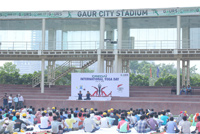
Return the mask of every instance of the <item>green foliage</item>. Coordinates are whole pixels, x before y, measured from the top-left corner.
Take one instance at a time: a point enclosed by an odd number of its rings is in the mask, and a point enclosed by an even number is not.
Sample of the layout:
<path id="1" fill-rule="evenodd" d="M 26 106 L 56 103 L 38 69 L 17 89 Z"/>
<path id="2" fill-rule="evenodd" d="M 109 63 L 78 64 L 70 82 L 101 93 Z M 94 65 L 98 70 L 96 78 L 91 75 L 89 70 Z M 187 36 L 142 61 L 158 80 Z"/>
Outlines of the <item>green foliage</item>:
<path id="1" fill-rule="evenodd" d="M 1 67 L 0 68 L 0 72 L 4 71 L 5 72 L 10 74 L 13 73 L 18 72 L 18 74 L 20 70 L 18 69 L 17 69 L 15 64 L 12 64 L 12 62 L 7 62 Z"/>
<path id="2" fill-rule="evenodd" d="M 155 83 L 155 86 L 176 86 L 176 76 L 173 75 L 169 75 L 163 78 L 159 78 Z"/>
<path id="3" fill-rule="evenodd" d="M 129 77 L 130 85 L 133 86 L 149 86 L 149 78 L 145 76 L 141 75 L 138 75 L 130 74 L 130 79 Z"/>

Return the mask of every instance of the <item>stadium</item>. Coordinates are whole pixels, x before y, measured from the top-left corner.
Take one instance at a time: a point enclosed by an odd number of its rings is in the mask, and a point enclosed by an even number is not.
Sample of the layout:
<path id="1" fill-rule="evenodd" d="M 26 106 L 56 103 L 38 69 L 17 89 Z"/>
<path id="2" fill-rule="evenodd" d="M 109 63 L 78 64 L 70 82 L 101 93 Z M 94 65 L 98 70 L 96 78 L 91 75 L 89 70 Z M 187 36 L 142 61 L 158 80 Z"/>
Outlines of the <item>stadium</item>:
<path id="1" fill-rule="evenodd" d="M 35 75 L 32 79 L 31 85 L 8 85 L 0 84 L 1 98 L 6 93 L 15 95 L 20 93 L 24 97 L 26 106 L 32 106 L 36 108 L 46 107 L 69 108 L 97 108 L 102 111 L 112 107 L 118 109 L 141 108 L 145 109 L 152 108 L 156 111 L 163 109 L 170 108 L 171 112 L 175 114 L 180 111 L 185 110 L 191 114 L 199 111 L 199 101 L 200 89 L 197 87 L 193 87 L 191 95 L 179 95 L 183 85 L 190 85 L 190 61 L 200 60 L 200 22 L 200 7 L 179 7 L 175 8 L 143 9 L 102 10 L 64 11 L 36 11 L 0 12 L 0 60 L 5 61 L 13 60 L 20 61 L 40 61 L 41 69 L 41 73 Z M 177 61 L 176 87 L 168 86 L 130 86 L 126 82 L 130 72 L 129 61 Z M 77 96 L 79 89 L 88 90 L 93 89 L 98 88 L 96 92 L 93 94 L 94 98 L 98 98 L 97 93 L 102 94 L 101 98 L 103 101 L 97 99 L 84 101 L 78 100 Z M 77 69 L 81 71 L 72 82 L 79 85 L 73 86 L 65 86 L 55 85 L 56 81 L 69 73 L 74 73 L 73 78 L 75 78 L 75 74 Z M 105 76 L 106 82 L 113 81 L 124 80 L 124 85 L 117 83 L 118 96 L 113 88 L 109 95 L 107 91 L 100 93 L 99 88 L 104 89 L 102 82 Z M 94 64 L 96 67 L 94 74 L 89 75 L 83 71 Z M 11 39 L 12 34 L 1 34 L 6 31 L 14 32 L 16 37 Z M 84 86 L 77 80 L 82 80 L 91 81 Z M 92 80 L 97 82 L 96 86 L 87 87 Z M 56 61 L 62 61 L 62 65 L 56 68 Z M 45 68 L 47 68 L 47 75 L 45 78 Z M 119 77 L 113 74 L 121 74 Z M 122 91 L 126 91 L 124 97 Z M 62 73 L 55 73 L 60 70 Z M 74 89 L 78 91 L 73 93 Z M 2 104 L 4 100 L 0 100 Z M 109 96 L 109 99 L 104 99 Z"/>

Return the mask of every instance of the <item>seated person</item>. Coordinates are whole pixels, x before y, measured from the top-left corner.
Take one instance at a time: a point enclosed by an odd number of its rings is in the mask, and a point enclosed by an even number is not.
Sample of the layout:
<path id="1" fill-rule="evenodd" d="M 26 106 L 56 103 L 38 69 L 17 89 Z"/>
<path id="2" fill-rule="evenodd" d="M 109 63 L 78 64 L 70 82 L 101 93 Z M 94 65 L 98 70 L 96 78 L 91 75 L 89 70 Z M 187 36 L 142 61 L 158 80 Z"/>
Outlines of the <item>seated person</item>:
<path id="1" fill-rule="evenodd" d="M 122 115 L 121 120 L 120 122 L 119 120 L 118 127 L 117 131 L 121 133 L 128 133 L 132 131 L 130 130 L 129 129 L 129 124 L 126 120 L 125 122 L 125 116 L 123 116 Z"/>
<path id="2" fill-rule="evenodd" d="M 39 125 L 39 128 L 42 129 L 51 129 L 51 126 L 47 126 L 50 124 L 48 123 L 52 123 L 48 120 L 50 119 L 44 115 L 46 115 L 43 111 L 42 116 L 40 119 L 41 121 L 41 125 Z"/>
<path id="3" fill-rule="evenodd" d="M 143 116 L 140 116 L 140 120 L 134 125 L 136 126 L 135 129 L 138 133 L 145 133 L 150 132 L 150 130 L 151 126 L 149 125 L 145 119 L 145 115 L 141 115 Z"/>
<path id="4" fill-rule="evenodd" d="M 16 113 L 16 118 L 18 118 L 14 121 L 16 122 L 14 126 L 16 132 L 16 128 L 18 133 L 19 131 L 20 133 L 22 126 L 21 128 L 22 124 L 28 125 L 29 124 L 25 124 L 27 123 L 22 120 L 20 120 L 20 113 Z"/>
<path id="5" fill-rule="evenodd" d="M 187 95 L 189 91 L 192 95 L 191 88 L 191 86 L 189 84 L 187 87 L 187 91 L 186 89 L 187 93 Z"/>
<path id="6" fill-rule="evenodd" d="M 170 117 L 170 121 L 166 124 L 166 132 L 169 133 L 175 133 L 175 127 L 177 131 L 178 129 L 177 124 L 174 122 L 174 118 L 172 117 Z"/>
<path id="7" fill-rule="evenodd" d="M 85 118 L 85 120 L 83 122 L 84 131 L 87 132 L 91 132 L 92 133 L 100 129 L 100 127 L 96 126 L 96 124 L 94 120 L 90 118 L 90 114 L 87 114 L 87 118 Z"/>
<path id="8" fill-rule="evenodd" d="M 78 100 L 82 100 L 82 95 L 81 90 L 78 94 Z"/>
<path id="9" fill-rule="evenodd" d="M 87 98 L 83 100 L 91 100 L 89 91 L 87 91 L 86 97 Z"/>
<path id="10" fill-rule="evenodd" d="M 180 92 L 180 96 L 182 93 L 183 92 L 185 92 L 185 95 L 187 93 L 186 88 L 184 85 L 183 86 Z"/>

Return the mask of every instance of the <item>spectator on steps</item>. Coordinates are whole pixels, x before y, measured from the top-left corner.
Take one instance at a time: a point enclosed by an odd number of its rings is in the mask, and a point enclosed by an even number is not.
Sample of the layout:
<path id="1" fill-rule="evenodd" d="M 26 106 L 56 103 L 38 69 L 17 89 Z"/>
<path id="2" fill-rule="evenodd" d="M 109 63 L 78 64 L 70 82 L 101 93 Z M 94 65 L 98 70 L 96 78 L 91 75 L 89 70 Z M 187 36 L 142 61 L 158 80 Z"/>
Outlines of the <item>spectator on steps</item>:
<path id="1" fill-rule="evenodd" d="M 180 92 L 180 94 L 181 96 L 182 92 L 185 92 L 185 96 L 187 92 L 186 86 L 185 88 L 185 86 L 184 84 Z"/>
<path id="2" fill-rule="evenodd" d="M 187 91 L 187 95 L 189 91 L 192 95 L 191 89 L 192 90 L 191 86 L 189 84 L 187 87 L 186 93 Z"/>

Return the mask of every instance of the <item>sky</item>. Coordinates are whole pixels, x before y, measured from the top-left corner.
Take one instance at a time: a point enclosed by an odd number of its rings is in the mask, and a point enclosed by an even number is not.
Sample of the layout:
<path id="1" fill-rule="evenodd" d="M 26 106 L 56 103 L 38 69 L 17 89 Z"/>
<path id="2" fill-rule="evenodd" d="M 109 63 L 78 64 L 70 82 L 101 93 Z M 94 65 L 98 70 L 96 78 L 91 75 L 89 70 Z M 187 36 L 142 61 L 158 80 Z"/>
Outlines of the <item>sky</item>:
<path id="1" fill-rule="evenodd" d="M 0 11 L 33 11 L 60 10 L 86 10 L 111 9 L 130 9 L 151 8 L 158 8 L 177 7 L 192 7 L 199 6 L 198 4 L 200 3 L 199 0 L 120 0 L 70 0 L 1 0 L 1 6 Z"/>
<path id="2" fill-rule="evenodd" d="M 193 7 L 200 6 L 200 1 L 198 0 L 120 0 L 70 0 L 22 0 L 2 0 L 1 2 L 1 6 L 0 11 L 38 11 L 59 10 L 102 10 L 123 9 L 132 9 L 157 8 L 161 8 L 182 7 Z M 199 61 L 191 61 L 191 66 L 196 65 L 200 66 L 200 65 Z M 159 61 L 155 61 L 156 64 L 163 63 L 167 64 L 169 63 L 173 63 L 170 61 L 163 61 L 165 62 Z M 0 61 L 0 67 L 4 62 Z M 176 65 L 176 61 L 172 62 Z M 200 69 L 198 69 L 199 74 L 200 73 Z"/>

